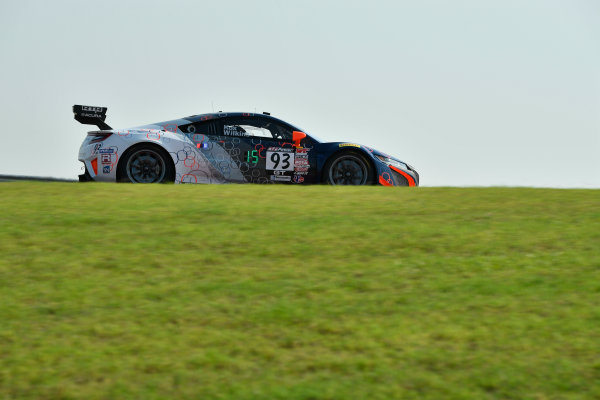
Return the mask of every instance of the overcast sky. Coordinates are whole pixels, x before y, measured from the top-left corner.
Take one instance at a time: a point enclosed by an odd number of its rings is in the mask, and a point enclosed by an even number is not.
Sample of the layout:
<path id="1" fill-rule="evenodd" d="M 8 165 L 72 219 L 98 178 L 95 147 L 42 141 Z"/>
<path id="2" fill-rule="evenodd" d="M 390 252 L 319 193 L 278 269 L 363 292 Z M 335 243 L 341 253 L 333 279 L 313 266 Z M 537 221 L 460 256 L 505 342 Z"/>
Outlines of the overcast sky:
<path id="1" fill-rule="evenodd" d="M 600 0 L 328 1 L 123 1 L 24 1 L 0 0 L 0 174 L 20 174 L 74 178 L 82 171 L 76 153 L 89 127 L 73 120 L 72 104 L 108 106 L 107 122 L 116 129 L 214 111 L 267 111 L 327 141 L 353 141 L 374 147 L 410 163 L 420 172 L 422 186 L 497 186 L 600 187 Z"/>

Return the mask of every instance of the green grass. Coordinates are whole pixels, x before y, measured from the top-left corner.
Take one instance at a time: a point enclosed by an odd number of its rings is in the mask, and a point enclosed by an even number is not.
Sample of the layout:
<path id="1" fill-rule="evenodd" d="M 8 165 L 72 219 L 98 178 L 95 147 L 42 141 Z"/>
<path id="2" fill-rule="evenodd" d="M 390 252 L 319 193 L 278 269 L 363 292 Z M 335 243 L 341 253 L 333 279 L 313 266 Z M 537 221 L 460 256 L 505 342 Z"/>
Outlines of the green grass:
<path id="1" fill-rule="evenodd" d="M 42 183 L 0 183 L 0 399 L 485 399 L 600 399 L 600 191 L 494 188 L 359 188 L 228 185 L 137 185 Z"/>

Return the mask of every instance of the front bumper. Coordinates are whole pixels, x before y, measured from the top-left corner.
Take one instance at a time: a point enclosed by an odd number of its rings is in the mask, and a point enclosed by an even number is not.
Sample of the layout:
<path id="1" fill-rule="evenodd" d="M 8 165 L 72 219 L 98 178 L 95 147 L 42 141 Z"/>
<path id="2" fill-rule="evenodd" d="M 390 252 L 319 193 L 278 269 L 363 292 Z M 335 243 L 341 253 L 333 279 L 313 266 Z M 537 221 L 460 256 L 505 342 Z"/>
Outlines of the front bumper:
<path id="1" fill-rule="evenodd" d="M 407 186 L 414 187 L 419 186 L 419 176 L 417 172 L 409 166 L 407 171 L 396 167 L 392 165 L 387 165 L 379 174 L 378 183 L 384 186 Z"/>

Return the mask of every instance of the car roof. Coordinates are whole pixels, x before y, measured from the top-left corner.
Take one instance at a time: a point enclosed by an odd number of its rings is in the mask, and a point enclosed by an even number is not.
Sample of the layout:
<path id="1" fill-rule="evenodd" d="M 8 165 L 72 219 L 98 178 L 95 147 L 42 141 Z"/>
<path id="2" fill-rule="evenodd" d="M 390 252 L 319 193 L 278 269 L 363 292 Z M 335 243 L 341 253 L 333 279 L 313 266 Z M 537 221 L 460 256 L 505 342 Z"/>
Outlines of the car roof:
<path id="1" fill-rule="evenodd" d="M 194 115 L 182 118 L 191 122 L 198 122 L 219 119 L 227 117 L 238 117 L 257 118 L 261 118 L 273 120 L 290 126 L 297 129 L 294 125 L 280 119 L 274 117 L 269 114 L 261 113 L 255 113 L 233 112 L 220 112 L 216 113 L 210 113 Z"/>

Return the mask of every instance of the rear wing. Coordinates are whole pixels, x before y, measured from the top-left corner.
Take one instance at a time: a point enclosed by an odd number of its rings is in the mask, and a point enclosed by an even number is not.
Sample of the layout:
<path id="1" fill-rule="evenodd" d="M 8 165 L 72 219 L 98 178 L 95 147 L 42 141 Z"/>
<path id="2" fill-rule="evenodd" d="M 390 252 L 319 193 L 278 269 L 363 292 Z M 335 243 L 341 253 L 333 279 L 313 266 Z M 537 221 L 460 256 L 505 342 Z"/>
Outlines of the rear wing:
<path id="1" fill-rule="evenodd" d="M 110 130 L 112 129 L 109 125 L 105 123 L 107 108 L 105 107 L 101 107 L 78 105 L 73 106 L 74 119 L 83 124 L 96 125 L 99 129 L 104 130 Z"/>

